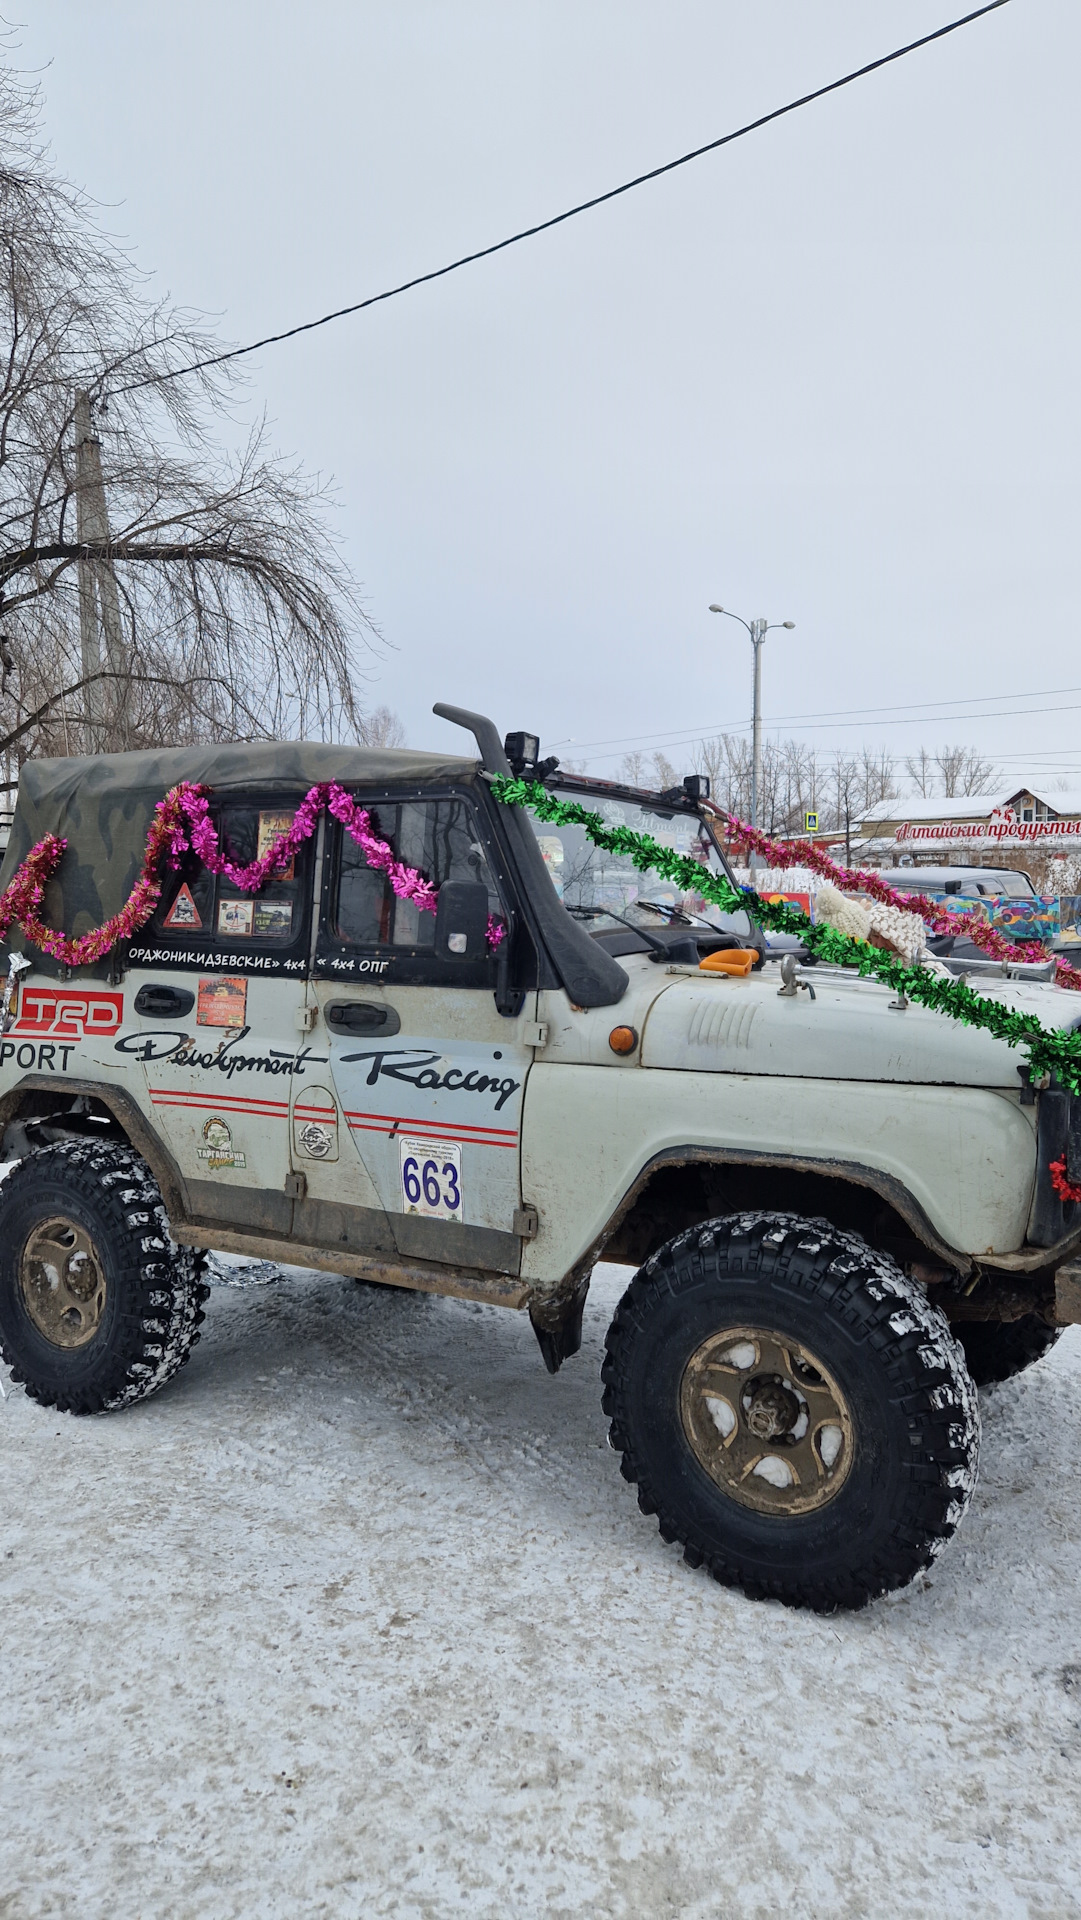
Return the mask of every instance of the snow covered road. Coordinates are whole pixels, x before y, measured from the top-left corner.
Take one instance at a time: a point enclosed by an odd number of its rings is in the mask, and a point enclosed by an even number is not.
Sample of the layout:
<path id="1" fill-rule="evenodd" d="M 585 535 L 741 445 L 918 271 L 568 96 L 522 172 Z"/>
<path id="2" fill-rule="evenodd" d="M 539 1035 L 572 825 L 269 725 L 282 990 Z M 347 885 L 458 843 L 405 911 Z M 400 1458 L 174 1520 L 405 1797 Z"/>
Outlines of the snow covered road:
<path id="1" fill-rule="evenodd" d="M 549 1380 L 524 1316 L 288 1270 L 278 1285 L 214 1291 L 203 1341 L 174 1385 L 135 1411 L 83 1421 L 45 1413 L 6 1380 L 0 1427 L 0 1917 L 324 1916 L 694 1916 L 694 1920 L 901 1915 L 1053 1917 L 1081 1914 L 1081 1332 L 1018 1381 L 985 1395 L 982 1480 L 961 1535 L 924 1585 L 858 1615 L 821 1619 L 747 1601 L 689 1570 L 640 1514 L 605 1440 L 598 1372 L 603 1331 L 627 1275 L 601 1267 L 588 1304 L 583 1353 Z"/>

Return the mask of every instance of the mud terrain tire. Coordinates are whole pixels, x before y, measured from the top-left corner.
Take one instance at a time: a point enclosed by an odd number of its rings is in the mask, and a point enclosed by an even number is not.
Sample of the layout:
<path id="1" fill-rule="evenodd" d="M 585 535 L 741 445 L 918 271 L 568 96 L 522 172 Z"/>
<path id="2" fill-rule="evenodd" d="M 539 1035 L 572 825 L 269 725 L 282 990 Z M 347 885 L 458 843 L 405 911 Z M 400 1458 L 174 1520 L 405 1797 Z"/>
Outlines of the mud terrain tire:
<path id="1" fill-rule="evenodd" d="M 963 1347 L 970 1375 L 978 1387 L 985 1387 L 1006 1381 L 1035 1363 L 1054 1346 L 1064 1329 L 1050 1326 L 1037 1315 L 1028 1315 L 1011 1322 L 962 1322 L 955 1327 L 955 1335 Z"/>
<path id="2" fill-rule="evenodd" d="M 656 1514 L 663 1538 L 683 1545 L 685 1560 L 749 1595 L 822 1611 L 857 1607 L 910 1581 L 948 1542 L 965 1511 L 976 1476 L 979 1435 L 978 1397 L 946 1319 L 890 1259 L 825 1221 L 757 1212 L 715 1219 L 668 1242 L 636 1275 L 613 1317 L 602 1374 L 611 1441 L 644 1512 Z M 786 1444 L 796 1469 L 794 1487 L 784 1486 Z M 759 1440 L 763 1424 L 781 1439 Z"/>
<path id="3" fill-rule="evenodd" d="M 41 1404 L 80 1415 L 129 1407 L 162 1387 L 186 1361 L 199 1335 L 208 1289 L 203 1280 L 203 1255 L 172 1244 L 160 1191 L 144 1160 L 129 1146 L 78 1142 L 62 1142 L 26 1156 L 0 1187 L 0 1353 L 29 1396 Z"/>

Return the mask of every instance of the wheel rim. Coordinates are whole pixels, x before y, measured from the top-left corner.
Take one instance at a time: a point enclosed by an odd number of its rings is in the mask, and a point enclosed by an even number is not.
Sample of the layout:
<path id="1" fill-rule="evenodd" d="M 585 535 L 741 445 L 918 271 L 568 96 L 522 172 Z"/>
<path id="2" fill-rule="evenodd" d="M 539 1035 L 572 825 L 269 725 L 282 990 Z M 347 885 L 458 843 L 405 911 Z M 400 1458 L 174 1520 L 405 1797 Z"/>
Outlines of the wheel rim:
<path id="1" fill-rule="evenodd" d="M 26 1241 L 20 1261 L 20 1287 L 26 1311 L 38 1332 L 52 1344 L 68 1350 L 86 1345 L 98 1331 L 105 1305 L 106 1287 L 103 1266 L 92 1238 L 80 1224 L 59 1216 L 37 1226 Z"/>
<path id="2" fill-rule="evenodd" d="M 834 1499 L 847 1477 L 853 1459 L 853 1424 L 847 1400 L 832 1375 L 808 1348 L 782 1334 L 755 1327 L 733 1325 L 710 1336 L 688 1360 L 681 1385 L 680 1412 L 685 1435 L 694 1454 L 713 1482 L 738 1503 L 763 1513 L 788 1516 L 809 1512 Z"/>

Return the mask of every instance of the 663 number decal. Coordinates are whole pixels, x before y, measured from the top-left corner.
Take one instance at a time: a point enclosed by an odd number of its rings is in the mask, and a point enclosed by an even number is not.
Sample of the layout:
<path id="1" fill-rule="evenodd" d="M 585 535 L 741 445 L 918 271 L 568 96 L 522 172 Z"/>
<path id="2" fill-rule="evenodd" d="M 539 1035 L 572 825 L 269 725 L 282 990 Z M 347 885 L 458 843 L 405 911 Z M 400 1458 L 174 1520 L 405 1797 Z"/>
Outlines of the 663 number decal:
<path id="1" fill-rule="evenodd" d="M 462 1221 L 461 1146 L 437 1141 L 399 1137 L 400 1174 L 404 1211 L 450 1221 Z"/>

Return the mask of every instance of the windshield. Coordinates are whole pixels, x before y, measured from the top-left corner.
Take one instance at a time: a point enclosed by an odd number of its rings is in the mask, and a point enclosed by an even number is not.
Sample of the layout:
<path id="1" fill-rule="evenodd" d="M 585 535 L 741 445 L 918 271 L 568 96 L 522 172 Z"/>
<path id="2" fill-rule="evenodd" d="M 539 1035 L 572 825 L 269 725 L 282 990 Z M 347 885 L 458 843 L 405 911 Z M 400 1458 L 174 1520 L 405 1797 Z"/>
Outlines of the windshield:
<path id="1" fill-rule="evenodd" d="M 724 913 L 694 890 L 685 891 L 653 870 L 638 872 L 628 856 L 610 853 L 594 846 L 579 826 L 556 826 L 529 815 L 554 887 L 568 909 L 594 922 L 593 931 L 618 924 L 620 916 L 649 928 L 663 923 L 700 925 L 748 936 L 753 932 L 749 916 L 745 912 Z M 680 854 L 693 857 L 712 873 L 731 879 L 707 825 L 692 814 L 665 810 L 596 793 L 555 789 L 558 798 L 575 801 L 600 815 L 606 825 L 627 827 L 650 836 Z"/>

